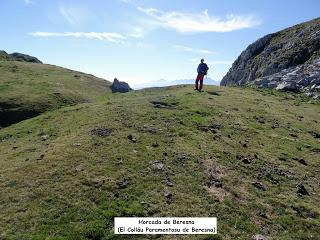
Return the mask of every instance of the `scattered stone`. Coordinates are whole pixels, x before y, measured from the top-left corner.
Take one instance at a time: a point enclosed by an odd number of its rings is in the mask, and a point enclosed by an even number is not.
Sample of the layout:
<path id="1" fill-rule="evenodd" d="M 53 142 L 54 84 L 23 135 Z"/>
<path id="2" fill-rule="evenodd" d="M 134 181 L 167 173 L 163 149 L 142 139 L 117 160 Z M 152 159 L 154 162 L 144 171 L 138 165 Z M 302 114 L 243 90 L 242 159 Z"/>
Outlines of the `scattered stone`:
<path id="1" fill-rule="evenodd" d="M 320 133 L 313 131 L 309 131 L 309 132 L 313 137 L 318 139 L 319 137 L 320 139 Z"/>
<path id="2" fill-rule="evenodd" d="M 174 182 L 168 177 L 167 177 L 164 182 L 167 186 L 172 187 L 174 186 Z"/>
<path id="3" fill-rule="evenodd" d="M 106 127 L 98 127 L 93 129 L 92 128 L 91 133 L 94 135 L 101 137 L 106 137 L 111 135 L 113 131 L 114 130 Z"/>
<path id="4" fill-rule="evenodd" d="M 41 141 L 45 141 L 51 136 L 47 135 L 43 135 L 39 138 L 41 138 Z"/>
<path id="5" fill-rule="evenodd" d="M 246 157 L 245 157 L 242 155 L 237 154 L 236 157 L 236 159 L 246 164 L 251 164 L 253 160 L 254 159 L 250 159 Z"/>
<path id="6" fill-rule="evenodd" d="M 290 171 L 279 168 L 275 166 L 271 169 L 275 174 L 282 176 L 287 177 L 293 174 L 290 172 Z"/>
<path id="7" fill-rule="evenodd" d="M 292 133 L 288 134 L 292 137 L 297 138 L 298 136 L 298 135 L 294 133 Z"/>
<path id="8" fill-rule="evenodd" d="M 158 161 L 152 161 L 150 162 L 152 169 L 157 170 L 163 170 L 164 168 L 164 164 L 162 162 Z"/>
<path id="9" fill-rule="evenodd" d="M 262 235 L 258 234 L 257 235 L 253 235 L 251 238 L 251 240 L 268 240 L 268 238 Z"/>
<path id="10" fill-rule="evenodd" d="M 121 180 L 116 183 L 119 189 L 124 189 L 128 187 L 129 182 L 125 179 Z"/>
<path id="11" fill-rule="evenodd" d="M 253 182 L 252 185 L 258 189 L 265 191 L 266 189 L 262 183 L 258 182 Z"/>
<path id="12" fill-rule="evenodd" d="M 13 137 L 11 134 L 6 134 L 2 136 L 0 136 L 0 142 L 8 140 Z M 1 130 L 1 126 L 0 128 Z"/>
<path id="13" fill-rule="evenodd" d="M 251 160 L 247 159 L 249 158 L 244 158 L 243 157 L 242 162 L 246 164 L 251 164 Z"/>
<path id="14" fill-rule="evenodd" d="M 45 155 L 43 154 L 41 154 L 37 160 L 42 160 L 43 159 Z"/>
<path id="15" fill-rule="evenodd" d="M 299 183 L 297 186 L 297 192 L 299 196 L 308 195 L 310 194 L 308 192 L 302 183 Z"/>
<path id="16" fill-rule="evenodd" d="M 131 134 L 126 137 L 132 142 L 135 143 L 137 141 L 136 137 L 135 137 Z"/>
<path id="17" fill-rule="evenodd" d="M 132 90 L 129 85 L 129 84 L 125 82 L 121 82 L 116 78 L 115 78 L 110 88 L 111 88 L 111 89 L 113 93 L 117 92 L 124 93 L 128 92 Z"/>
<path id="18" fill-rule="evenodd" d="M 199 125 L 198 124 L 197 129 L 204 132 L 208 132 L 208 130 L 209 130 L 207 126 Z"/>
<path id="19" fill-rule="evenodd" d="M 214 123 L 209 126 L 210 129 L 214 129 L 219 130 L 223 128 L 223 125 L 218 123 Z"/>
<path id="20" fill-rule="evenodd" d="M 173 201 L 173 194 L 171 192 L 167 191 L 166 191 L 164 195 L 165 196 L 165 200 L 167 204 L 171 204 Z"/>

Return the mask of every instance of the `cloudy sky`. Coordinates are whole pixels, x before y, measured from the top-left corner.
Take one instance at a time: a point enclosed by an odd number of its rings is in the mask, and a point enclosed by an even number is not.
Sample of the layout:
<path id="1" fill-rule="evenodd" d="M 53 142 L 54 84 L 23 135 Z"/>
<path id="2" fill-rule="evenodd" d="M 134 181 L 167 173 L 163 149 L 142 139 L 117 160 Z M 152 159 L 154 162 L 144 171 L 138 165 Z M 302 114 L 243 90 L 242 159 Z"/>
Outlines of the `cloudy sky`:
<path id="1" fill-rule="evenodd" d="M 289 1 L 269 0 L 168 0 L 61 0 L 0 0 L 0 24 L 1 28 L 0 49 L 9 52 L 21 52 L 35 56 L 45 62 L 89 73 L 111 80 L 115 77 L 128 82 L 132 85 L 163 79 L 170 80 L 194 78 L 196 68 L 200 59 L 204 57 L 210 67 L 209 76 L 214 79 L 220 80 L 228 70 L 235 59 L 247 45 L 264 35 L 304 21 L 319 17 L 320 0 L 293 0 Z"/>

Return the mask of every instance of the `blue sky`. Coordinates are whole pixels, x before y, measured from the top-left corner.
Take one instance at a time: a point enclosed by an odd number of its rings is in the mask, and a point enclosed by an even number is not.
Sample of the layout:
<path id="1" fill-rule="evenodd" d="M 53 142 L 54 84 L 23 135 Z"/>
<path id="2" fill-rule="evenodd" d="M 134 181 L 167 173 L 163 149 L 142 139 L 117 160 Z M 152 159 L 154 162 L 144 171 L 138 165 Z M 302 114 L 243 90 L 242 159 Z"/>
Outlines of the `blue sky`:
<path id="1" fill-rule="evenodd" d="M 169 80 L 194 78 L 199 60 L 204 57 L 210 68 L 209 77 L 220 81 L 235 59 L 247 45 L 266 34 L 271 33 L 304 21 L 319 17 L 320 0 L 292 0 L 288 1 L 274 0 L 163 0 L 61 0 L 0 0 L 1 13 L 0 18 L 1 33 L 0 48 L 8 52 L 20 52 L 32 55 L 37 57 L 46 63 L 57 65 L 89 73 L 111 80 L 116 77 L 133 85 L 140 83 L 165 79 Z"/>

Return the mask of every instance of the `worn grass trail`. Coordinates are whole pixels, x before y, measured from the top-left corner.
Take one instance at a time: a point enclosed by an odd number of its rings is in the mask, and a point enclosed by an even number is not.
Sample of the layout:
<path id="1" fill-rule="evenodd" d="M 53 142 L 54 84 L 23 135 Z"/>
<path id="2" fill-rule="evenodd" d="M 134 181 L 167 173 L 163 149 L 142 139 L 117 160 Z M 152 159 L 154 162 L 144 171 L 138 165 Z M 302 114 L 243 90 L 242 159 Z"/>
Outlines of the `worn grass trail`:
<path id="1" fill-rule="evenodd" d="M 320 192 L 319 160 L 320 106 L 318 102 L 295 95 L 250 89 L 209 87 L 202 93 L 194 92 L 191 86 L 176 86 L 172 87 L 149 89 L 122 94 L 107 94 L 94 103 L 86 103 L 59 109 L 19 123 L 0 129 L 0 236 L 6 239 L 148 239 L 153 236 L 136 236 L 130 237 L 113 235 L 113 216 L 218 216 L 218 234 L 215 239 L 246 239 L 258 233 L 278 239 L 317 239 L 320 222 L 319 212 Z M 209 236 L 182 236 L 183 239 L 213 239 Z M 161 236 L 160 239 L 170 239 L 170 236 Z"/>

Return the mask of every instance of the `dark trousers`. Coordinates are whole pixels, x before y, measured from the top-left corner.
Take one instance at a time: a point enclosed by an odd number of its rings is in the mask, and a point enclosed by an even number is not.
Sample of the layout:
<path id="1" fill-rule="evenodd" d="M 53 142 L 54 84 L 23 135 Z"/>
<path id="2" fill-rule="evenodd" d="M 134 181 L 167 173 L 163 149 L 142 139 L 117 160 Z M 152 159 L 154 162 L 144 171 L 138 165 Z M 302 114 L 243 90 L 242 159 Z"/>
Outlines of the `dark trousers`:
<path id="1" fill-rule="evenodd" d="M 195 82 L 195 89 L 201 91 L 203 86 L 203 82 L 204 76 L 203 74 L 198 74 Z"/>

